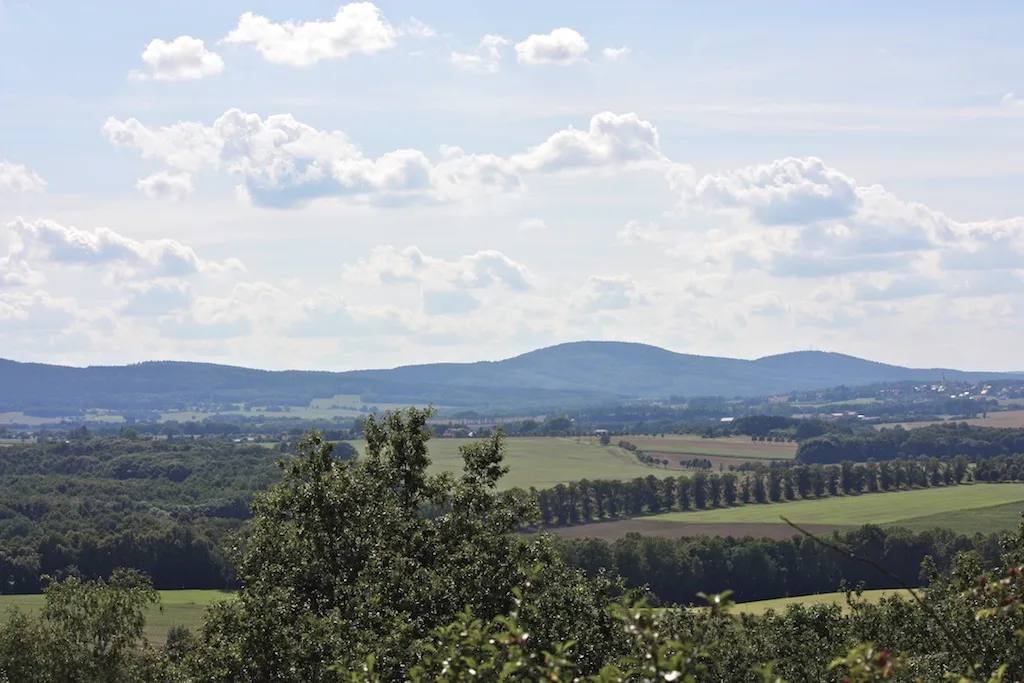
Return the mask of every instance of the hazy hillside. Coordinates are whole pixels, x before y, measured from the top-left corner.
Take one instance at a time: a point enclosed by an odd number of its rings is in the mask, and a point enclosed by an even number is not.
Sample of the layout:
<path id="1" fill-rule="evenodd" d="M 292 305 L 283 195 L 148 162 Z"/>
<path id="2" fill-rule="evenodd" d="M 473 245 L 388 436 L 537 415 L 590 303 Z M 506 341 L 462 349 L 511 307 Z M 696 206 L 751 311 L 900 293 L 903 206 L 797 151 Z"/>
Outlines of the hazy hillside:
<path id="1" fill-rule="evenodd" d="M 368 403 L 434 403 L 444 405 L 489 407 L 592 402 L 627 398 L 684 395 L 752 396 L 835 386 L 911 380 L 934 381 L 944 374 L 949 379 L 977 380 L 1001 376 L 991 372 L 964 372 L 948 369 L 911 369 L 868 361 L 840 354 L 807 351 L 747 360 L 680 354 L 644 344 L 609 342 L 577 342 L 545 348 L 501 361 L 460 364 L 435 364 L 338 373 L 295 371 L 275 372 L 201 363 L 151 362 L 128 366 L 75 368 L 0 360 L 0 412 L 19 410 L 56 410 L 100 407 L 118 409 L 164 409 L 190 406 L 200 402 L 248 402 L 260 405 L 306 405 L 310 400 L 339 394 L 360 395 Z"/>

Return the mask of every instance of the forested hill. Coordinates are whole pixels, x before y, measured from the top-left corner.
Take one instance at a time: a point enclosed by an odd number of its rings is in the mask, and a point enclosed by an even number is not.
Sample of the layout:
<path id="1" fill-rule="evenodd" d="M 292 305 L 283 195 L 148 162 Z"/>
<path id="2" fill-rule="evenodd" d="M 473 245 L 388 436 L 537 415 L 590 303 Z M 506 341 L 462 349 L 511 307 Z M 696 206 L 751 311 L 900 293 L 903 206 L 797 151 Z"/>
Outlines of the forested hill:
<path id="1" fill-rule="evenodd" d="M 964 372 L 948 369 L 912 369 L 873 362 L 841 354 L 805 351 L 748 360 L 681 354 L 643 344 L 612 342 L 578 342 L 549 347 L 497 362 L 433 364 L 348 372 L 268 371 L 202 363 L 150 362 L 126 366 L 77 368 L 0 360 L 0 411 L 98 408 L 164 409 L 207 402 L 247 402 L 259 405 L 306 405 L 311 399 L 356 394 L 368 403 L 434 403 L 439 405 L 504 407 L 547 404 L 584 403 L 642 397 L 693 396 L 755 396 L 836 386 L 912 380 L 937 381 L 944 375 L 949 380 L 978 381 L 1005 376 L 994 372 Z"/>

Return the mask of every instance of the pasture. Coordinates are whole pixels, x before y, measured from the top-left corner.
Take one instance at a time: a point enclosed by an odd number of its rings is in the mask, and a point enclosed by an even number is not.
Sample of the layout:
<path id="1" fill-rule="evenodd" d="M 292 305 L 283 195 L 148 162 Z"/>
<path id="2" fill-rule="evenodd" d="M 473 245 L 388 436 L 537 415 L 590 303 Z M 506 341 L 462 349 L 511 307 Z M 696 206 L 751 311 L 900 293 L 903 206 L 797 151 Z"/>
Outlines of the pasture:
<path id="1" fill-rule="evenodd" d="M 546 437 L 510 437 L 505 439 L 505 463 L 511 470 L 501 481 L 501 488 L 523 487 L 527 489 L 531 486 L 542 488 L 583 479 L 613 479 L 624 480 L 653 475 L 661 477 L 678 475 L 677 471 L 663 469 L 642 464 L 631 454 L 615 446 L 603 447 L 598 444 L 566 438 Z M 436 438 L 428 442 L 432 472 L 446 471 L 461 472 L 463 462 L 459 447 L 475 442 L 479 439 L 462 439 Z M 362 454 L 365 445 L 364 441 L 352 441 L 352 445 Z"/>
<path id="2" fill-rule="evenodd" d="M 697 435 L 683 434 L 667 434 L 663 436 L 626 436 L 621 438 L 635 444 L 643 450 L 653 455 L 659 454 L 674 461 L 684 458 L 706 457 L 711 458 L 731 458 L 743 460 L 751 460 L 794 459 L 798 444 L 771 442 L 753 441 L 748 437 L 743 436 L 712 438 L 703 438 Z M 614 437 L 613 442 L 617 441 L 619 437 Z"/>
<path id="3" fill-rule="evenodd" d="M 152 645 L 162 645 L 166 639 L 168 631 L 175 626 L 185 626 L 196 632 L 200 627 L 207 607 L 217 601 L 229 598 L 233 594 L 227 591 L 211 590 L 179 590 L 175 591 L 160 591 L 161 603 L 148 608 L 146 614 L 145 637 Z M 10 611 L 15 608 L 29 615 L 38 615 L 45 604 L 45 596 L 41 594 L 31 595 L 0 595 L 0 618 L 5 618 Z"/>
<path id="4" fill-rule="evenodd" d="M 978 484 L 905 491 L 822 498 L 767 504 L 750 504 L 737 507 L 684 512 L 671 512 L 646 518 L 653 521 L 701 523 L 779 523 L 781 515 L 796 523 L 841 525 L 890 524 L 955 510 L 969 510 L 1019 502 L 1024 509 L 1024 483 L 1004 484 Z"/>

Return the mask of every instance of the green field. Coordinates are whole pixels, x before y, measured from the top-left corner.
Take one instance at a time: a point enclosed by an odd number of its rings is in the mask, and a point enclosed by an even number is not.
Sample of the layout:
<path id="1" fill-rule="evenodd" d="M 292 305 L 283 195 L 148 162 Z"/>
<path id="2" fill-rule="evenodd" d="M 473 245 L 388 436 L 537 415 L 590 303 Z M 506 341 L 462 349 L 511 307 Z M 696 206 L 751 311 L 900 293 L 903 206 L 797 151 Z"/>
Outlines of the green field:
<path id="1" fill-rule="evenodd" d="M 697 435 L 668 434 L 663 437 L 659 436 L 627 436 L 622 438 L 651 453 L 659 453 L 695 457 L 722 457 L 754 460 L 765 459 L 792 459 L 796 455 L 797 443 L 754 442 L 748 437 L 703 438 Z"/>
<path id="2" fill-rule="evenodd" d="M 944 512 L 902 520 L 892 525 L 920 531 L 937 527 L 946 528 L 961 534 L 970 535 L 977 533 L 987 534 L 994 532 L 998 533 L 1016 529 L 1022 520 L 1021 513 L 1024 506 L 1019 501 L 1000 505 Z"/>
<path id="3" fill-rule="evenodd" d="M 790 604 L 798 604 L 808 607 L 821 604 L 840 604 L 846 608 L 846 594 L 842 592 L 827 593 L 767 600 L 737 604 L 734 611 L 738 613 L 761 615 L 770 609 L 778 612 L 785 611 Z M 910 597 L 906 591 L 895 589 L 864 590 L 860 598 L 873 604 L 885 597 L 893 595 L 901 595 L 910 600 Z"/>
<path id="4" fill-rule="evenodd" d="M 796 523 L 845 525 L 890 524 L 944 513 L 994 507 L 1024 501 L 1024 484 L 978 484 L 895 492 L 824 498 L 761 505 L 751 504 L 730 508 L 685 512 L 674 512 L 648 517 L 649 521 L 705 523 L 778 523 L 783 515 Z"/>
<path id="5" fill-rule="evenodd" d="M 200 626 L 207 607 L 214 602 L 231 596 L 231 592 L 214 590 L 180 590 L 176 591 L 160 591 L 161 605 L 148 608 L 146 618 L 145 636 L 153 645 L 160 645 L 165 641 L 168 631 L 174 626 L 185 626 L 196 632 Z M 31 615 L 39 614 L 45 603 L 45 597 L 39 593 L 34 595 L 0 595 L 0 614 L 5 616 L 14 607 Z"/>
<path id="6" fill-rule="evenodd" d="M 512 437 L 505 440 L 506 448 L 505 461 L 511 471 L 500 481 L 503 488 L 534 486 L 540 488 L 585 479 L 629 479 L 651 475 L 660 476 L 679 476 L 679 470 L 666 470 L 641 464 L 634 456 L 614 446 L 606 447 L 569 438 L 539 437 Z M 460 446 L 475 442 L 479 439 L 463 439 L 435 438 L 428 443 L 432 461 L 431 470 L 435 472 L 446 470 L 461 473 L 463 460 L 458 450 Z M 352 441 L 361 454 L 366 442 Z"/>

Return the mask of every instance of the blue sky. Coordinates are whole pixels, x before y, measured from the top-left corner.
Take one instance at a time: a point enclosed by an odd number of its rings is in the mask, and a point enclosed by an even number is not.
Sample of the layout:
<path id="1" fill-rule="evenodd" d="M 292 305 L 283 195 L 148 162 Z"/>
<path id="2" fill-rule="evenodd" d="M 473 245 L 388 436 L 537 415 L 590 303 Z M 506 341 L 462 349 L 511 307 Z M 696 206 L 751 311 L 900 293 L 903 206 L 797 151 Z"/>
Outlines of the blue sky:
<path id="1" fill-rule="evenodd" d="M 436 361 L 496 359 L 557 342 L 585 339 L 639 340 L 683 352 L 748 358 L 810 347 L 903 364 L 1017 370 L 1024 303 L 1024 48 L 1019 41 L 1024 5 L 1012 2 L 717 3 L 611 2 L 432 3 L 226 2 L 79 3 L 1 0 L 0 5 L 0 357 L 82 365 L 172 358 L 268 367 L 344 369 Z"/>

